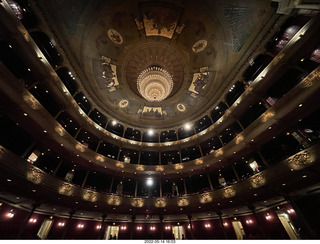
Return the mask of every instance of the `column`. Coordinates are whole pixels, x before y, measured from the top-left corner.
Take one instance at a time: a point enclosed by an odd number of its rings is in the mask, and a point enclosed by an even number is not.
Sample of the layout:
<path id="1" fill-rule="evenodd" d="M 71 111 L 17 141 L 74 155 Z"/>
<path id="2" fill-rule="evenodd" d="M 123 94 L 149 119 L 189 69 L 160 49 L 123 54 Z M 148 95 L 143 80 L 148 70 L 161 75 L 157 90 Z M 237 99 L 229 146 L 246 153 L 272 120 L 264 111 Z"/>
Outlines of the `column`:
<path id="1" fill-rule="evenodd" d="M 186 196 L 187 194 L 187 189 L 185 179 L 183 179 L 184 186 L 184 190 Z"/>
<path id="2" fill-rule="evenodd" d="M 262 154 L 259 150 L 256 150 L 256 152 L 259 156 L 264 164 L 268 167 L 269 167 L 269 164 L 268 163 Z"/>
<path id="3" fill-rule="evenodd" d="M 82 127 L 80 127 L 76 133 L 74 137 L 76 139 L 82 129 Z"/>
<path id="4" fill-rule="evenodd" d="M 132 215 L 131 220 L 131 225 L 130 236 L 130 240 L 134 239 L 133 238 L 134 228 L 134 222 L 136 218 L 136 216 L 134 215 Z"/>
<path id="5" fill-rule="evenodd" d="M 192 225 L 192 217 L 189 213 L 187 216 L 189 220 L 190 227 L 191 237 L 192 241 L 194 239 L 194 235 Z"/>
<path id="6" fill-rule="evenodd" d="M 107 213 L 105 213 L 102 215 L 101 228 L 99 234 L 99 238 L 97 239 L 102 240 L 103 240 L 105 232 L 106 226 L 105 220 L 107 216 Z"/>
<path id="7" fill-rule="evenodd" d="M 98 143 L 97 147 L 95 151 L 97 153 L 99 148 L 102 141 L 101 139 Z"/>
<path id="8" fill-rule="evenodd" d="M 55 120 L 59 117 L 62 112 L 64 112 L 63 108 L 62 110 L 59 111 L 54 117 Z"/>
<path id="9" fill-rule="evenodd" d="M 114 177 L 112 177 L 112 179 L 109 190 L 109 193 L 112 193 L 113 184 L 114 180 Z"/>
<path id="10" fill-rule="evenodd" d="M 301 221 L 302 226 L 302 233 L 304 238 L 307 239 L 317 239 L 317 237 L 316 233 L 314 233 L 313 229 L 312 229 L 307 221 L 296 204 L 295 203 L 293 199 L 288 194 L 284 193 L 283 196 L 285 199 L 292 207 L 298 216 L 300 221 Z"/>
<path id="11" fill-rule="evenodd" d="M 41 204 L 40 202 L 35 202 L 32 206 L 32 208 L 29 214 L 23 223 L 17 236 L 17 239 L 22 239 L 20 238 L 24 231 L 29 221 L 29 220 L 32 216 L 34 212 Z"/>
<path id="12" fill-rule="evenodd" d="M 36 144 L 36 142 L 33 142 L 25 151 L 21 156 L 21 158 L 25 158 L 28 153 L 29 155 L 29 153 Z"/>
<path id="13" fill-rule="evenodd" d="M 139 148 L 138 157 L 138 164 L 140 164 L 141 156 L 141 150 Z"/>
<path id="14" fill-rule="evenodd" d="M 161 178 L 159 182 L 160 188 L 160 197 L 162 197 L 162 183 Z"/>
<path id="15" fill-rule="evenodd" d="M 53 173 L 53 175 L 54 177 L 60 168 L 63 162 L 63 160 L 61 159 L 58 164 Z"/>
<path id="16" fill-rule="evenodd" d="M 62 240 L 66 238 L 65 237 L 70 227 L 71 221 L 72 218 L 76 211 L 75 209 L 71 210 L 69 213 L 69 217 L 67 222 L 66 227 L 63 232 L 61 238 Z"/>
<path id="17" fill-rule="evenodd" d="M 240 181 L 239 175 L 238 174 L 234 166 L 235 165 L 232 165 L 232 169 L 237 179 L 237 181 Z"/>
<path id="18" fill-rule="evenodd" d="M 226 231 L 224 224 L 224 222 L 222 216 L 222 212 L 219 210 L 214 210 L 217 214 L 219 216 L 220 222 L 223 232 L 225 239 L 229 239 L 229 238 Z"/>
<path id="19" fill-rule="evenodd" d="M 136 181 L 135 190 L 134 197 L 138 197 L 137 196 L 138 182 L 138 180 L 136 180 Z"/>
<path id="20" fill-rule="evenodd" d="M 116 160 L 119 161 L 120 155 L 122 150 L 119 146 L 119 149 Z"/>
<path id="21" fill-rule="evenodd" d="M 160 222 L 160 239 L 163 240 L 163 216 L 161 215 L 159 216 Z"/>
<path id="22" fill-rule="evenodd" d="M 260 234 L 262 239 L 266 239 L 267 238 L 260 221 L 257 217 L 255 210 L 255 207 L 253 205 L 249 205 L 248 207 L 252 212 L 257 223 Z"/>
<path id="23" fill-rule="evenodd" d="M 82 189 L 84 187 L 88 177 L 89 173 L 89 171 L 87 171 L 84 179 L 81 185 Z"/>
<path id="24" fill-rule="evenodd" d="M 199 145 L 198 145 L 201 157 L 203 157 L 204 156 L 202 150 L 201 146 Z"/>
<path id="25" fill-rule="evenodd" d="M 224 144 L 220 136 L 221 136 L 220 132 L 221 131 L 217 132 L 219 140 L 223 148 Z"/>
<path id="26" fill-rule="evenodd" d="M 211 190 L 213 190 L 213 187 L 209 174 L 206 173 L 206 175 L 208 179 L 209 185 Z"/>

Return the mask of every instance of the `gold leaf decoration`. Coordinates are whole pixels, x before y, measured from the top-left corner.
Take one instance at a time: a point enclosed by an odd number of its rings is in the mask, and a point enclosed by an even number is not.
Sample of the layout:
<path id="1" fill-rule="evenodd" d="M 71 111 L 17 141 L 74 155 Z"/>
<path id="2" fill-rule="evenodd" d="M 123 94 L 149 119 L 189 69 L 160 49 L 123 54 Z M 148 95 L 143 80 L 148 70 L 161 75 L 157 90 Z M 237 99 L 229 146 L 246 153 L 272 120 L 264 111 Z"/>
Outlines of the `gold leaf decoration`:
<path id="1" fill-rule="evenodd" d="M 116 162 L 116 167 L 123 168 L 124 168 L 124 163 L 122 162 Z"/>
<path id="2" fill-rule="evenodd" d="M 83 198 L 84 200 L 93 202 L 97 201 L 97 193 L 93 191 L 89 190 L 86 190 L 83 195 Z"/>
<path id="3" fill-rule="evenodd" d="M 233 197 L 236 193 L 235 189 L 231 186 L 226 188 L 225 187 L 224 193 L 224 197 L 228 198 Z"/>
<path id="4" fill-rule="evenodd" d="M 262 119 L 261 119 L 263 123 L 264 123 L 275 115 L 275 112 L 271 110 L 266 112 L 262 115 Z"/>
<path id="5" fill-rule="evenodd" d="M 257 188 L 263 186 L 265 183 L 265 178 L 263 174 L 261 173 L 259 173 L 251 177 L 250 182 L 251 180 L 251 185 L 255 188 Z"/>
<path id="6" fill-rule="evenodd" d="M 317 70 L 313 72 L 308 75 L 301 83 L 304 88 L 308 88 L 312 86 L 314 82 L 318 81 L 319 83 L 320 71 L 318 70 Z"/>
<path id="7" fill-rule="evenodd" d="M 33 96 L 30 94 L 27 93 L 23 95 L 23 98 L 26 103 L 33 109 L 35 110 L 39 110 L 40 106 L 40 104 L 38 100 Z"/>
<path id="8" fill-rule="evenodd" d="M 189 200 L 185 197 L 181 198 L 179 198 L 177 202 L 178 206 L 183 207 L 184 206 L 188 206 L 189 204 Z"/>
<path id="9" fill-rule="evenodd" d="M 238 144 L 242 141 L 244 140 L 244 139 L 243 135 L 237 135 L 236 138 L 235 143 Z"/>
<path id="10" fill-rule="evenodd" d="M 109 205 L 119 206 L 121 202 L 120 197 L 115 195 L 110 195 L 107 201 Z"/>
<path id="11" fill-rule="evenodd" d="M 196 159 L 195 161 L 195 165 L 199 165 L 203 164 L 203 160 L 201 159 Z"/>
<path id="12" fill-rule="evenodd" d="M 131 201 L 131 205 L 134 207 L 143 207 L 144 203 L 144 200 L 141 198 L 133 198 Z"/>
<path id="13" fill-rule="evenodd" d="M 210 193 L 205 193 L 201 195 L 200 196 L 200 202 L 203 203 L 207 203 L 212 201 L 212 197 Z"/>
<path id="14" fill-rule="evenodd" d="M 136 170 L 140 171 L 144 171 L 144 169 L 145 169 L 143 165 L 137 165 L 136 168 Z"/>
<path id="15" fill-rule="evenodd" d="M 73 192 L 74 189 L 73 185 L 69 184 L 70 183 L 63 182 L 59 188 L 58 190 L 59 194 L 65 195 L 67 196 L 71 196 Z"/>
<path id="16" fill-rule="evenodd" d="M 154 202 L 155 206 L 155 207 L 160 208 L 162 208 L 166 206 L 166 200 L 163 198 L 158 198 L 156 199 L 155 200 L 155 204 Z"/>
<path id="17" fill-rule="evenodd" d="M 59 124 L 55 127 L 55 131 L 61 136 L 64 136 L 65 135 L 65 131 L 63 127 Z"/>
<path id="18" fill-rule="evenodd" d="M 156 166 L 155 169 L 156 171 L 160 171 L 160 172 L 164 171 L 164 167 L 162 166 Z"/>
<path id="19" fill-rule="evenodd" d="M 175 164 L 174 167 L 176 170 L 180 170 L 184 168 L 183 164 Z"/>
<path id="20" fill-rule="evenodd" d="M 307 166 L 311 163 L 310 154 L 307 152 L 302 152 L 304 153 L 300 153 L 292 157 L 288 160 L 290 165 L 292 169 L 297 170 L 299 170 Z"/>
<path id="21" fill-rule="evenodd" d="M 81 152 L 84 152 L 86 148 L 87 147 L 80 143 L 76 143 L 78 144 L 74 147 Z"/>
<path id="22" fill-rule="evenodd" d="M 39 169 L 35 168 L 30 168 L 28 172 L 27 173 L 27 179 L 33 183 L 35 184 L 39 184 L 43 181 L 44 177 L 44 173 Z"/>
<path id="23" fill-rule="evenodd" d="M 95 159 L 101 162 L 104 162 L 106 160 L 100 155 L 98 155 L 94 158 L 97 158 Z"/>

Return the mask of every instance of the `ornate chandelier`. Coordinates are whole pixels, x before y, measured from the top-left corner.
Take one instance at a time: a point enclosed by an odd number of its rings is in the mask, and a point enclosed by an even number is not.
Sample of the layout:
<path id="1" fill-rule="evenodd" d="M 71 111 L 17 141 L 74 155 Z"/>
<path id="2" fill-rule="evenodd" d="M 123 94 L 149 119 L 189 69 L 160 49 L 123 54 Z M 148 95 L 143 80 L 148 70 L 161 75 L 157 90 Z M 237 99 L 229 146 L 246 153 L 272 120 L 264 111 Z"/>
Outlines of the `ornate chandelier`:
<path id="1" fill-rule="evenodd" d="M 142 71 L 138 77 L 137 82 L 137 87 L 139 92 L 142 96 L 142 97 L 151 102 L 159 102 L 163 100 L 168 97 L 168 96 L 171 92 L 173 87 L 173 83 L 171 75 L 165 70 L 159 67 L 153 66 Z"/>

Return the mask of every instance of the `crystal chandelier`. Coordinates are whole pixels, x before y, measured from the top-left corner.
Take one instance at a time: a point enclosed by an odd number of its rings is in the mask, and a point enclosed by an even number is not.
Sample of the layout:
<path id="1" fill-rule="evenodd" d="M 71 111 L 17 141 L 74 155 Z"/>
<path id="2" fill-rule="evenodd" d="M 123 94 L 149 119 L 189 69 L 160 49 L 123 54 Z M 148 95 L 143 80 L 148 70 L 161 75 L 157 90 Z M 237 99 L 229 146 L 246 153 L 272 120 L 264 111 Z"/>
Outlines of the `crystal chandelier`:
<path id="1" fill-rule="evenodd" d="M 173 87 L 173 83 L 171 75 L 165 70 L 159 67 L 153 66 L 142 71 L 138 77 L 137 82 L 137 87 L 139 92 L 142 96 L 142 97 L 151 102 L 159 102 L 163 100 L 168 97 L 168 96 L 171 92 Z"/>

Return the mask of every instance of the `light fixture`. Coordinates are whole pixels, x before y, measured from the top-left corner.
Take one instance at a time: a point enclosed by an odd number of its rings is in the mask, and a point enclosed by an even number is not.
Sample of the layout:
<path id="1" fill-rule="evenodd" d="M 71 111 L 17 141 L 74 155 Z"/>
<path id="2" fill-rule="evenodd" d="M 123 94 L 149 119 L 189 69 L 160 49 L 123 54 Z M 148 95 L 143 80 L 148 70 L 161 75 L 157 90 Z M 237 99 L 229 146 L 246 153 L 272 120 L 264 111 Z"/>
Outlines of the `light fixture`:
<path id="1" fill-rule="evenodd" d="M 191 129 L 191 125 L 188 123 L 187 122 L 184 126 L 184 127 L 186 130 L 190 130 Z"/>
<path id="2" fill-rule="evenodd" d="M 171 75 L 165 70 L 159 67 L 153 66 L 150 67 L 142 71 L 138 77 L 137 82 L 137 87 L 139 92 L 142 96 L 142 97 L 151 102 L 159 102 L 167 98 L 170 93 L 171 93 L 173 86 L 173 81 Z"/>
<path id="3" fill-rule="evenodd" d="M 147 178 L 146 182 L 147 186 L 152 186 L 153 184 L 153 179 L 151 178 Z"/>
<path id="4" fill-rule="evenodd" d="M 150 128 L 147 132 L 149 136 L 150 136 L 154 135 L 154 131 L 151 129 Z"/>
<path id="5" fill-rule="evenodd" d="M 29 223 L 36 223 L 37 221 L 37 219 L 35 218 L 30 218 L 29 221 Z"/>

